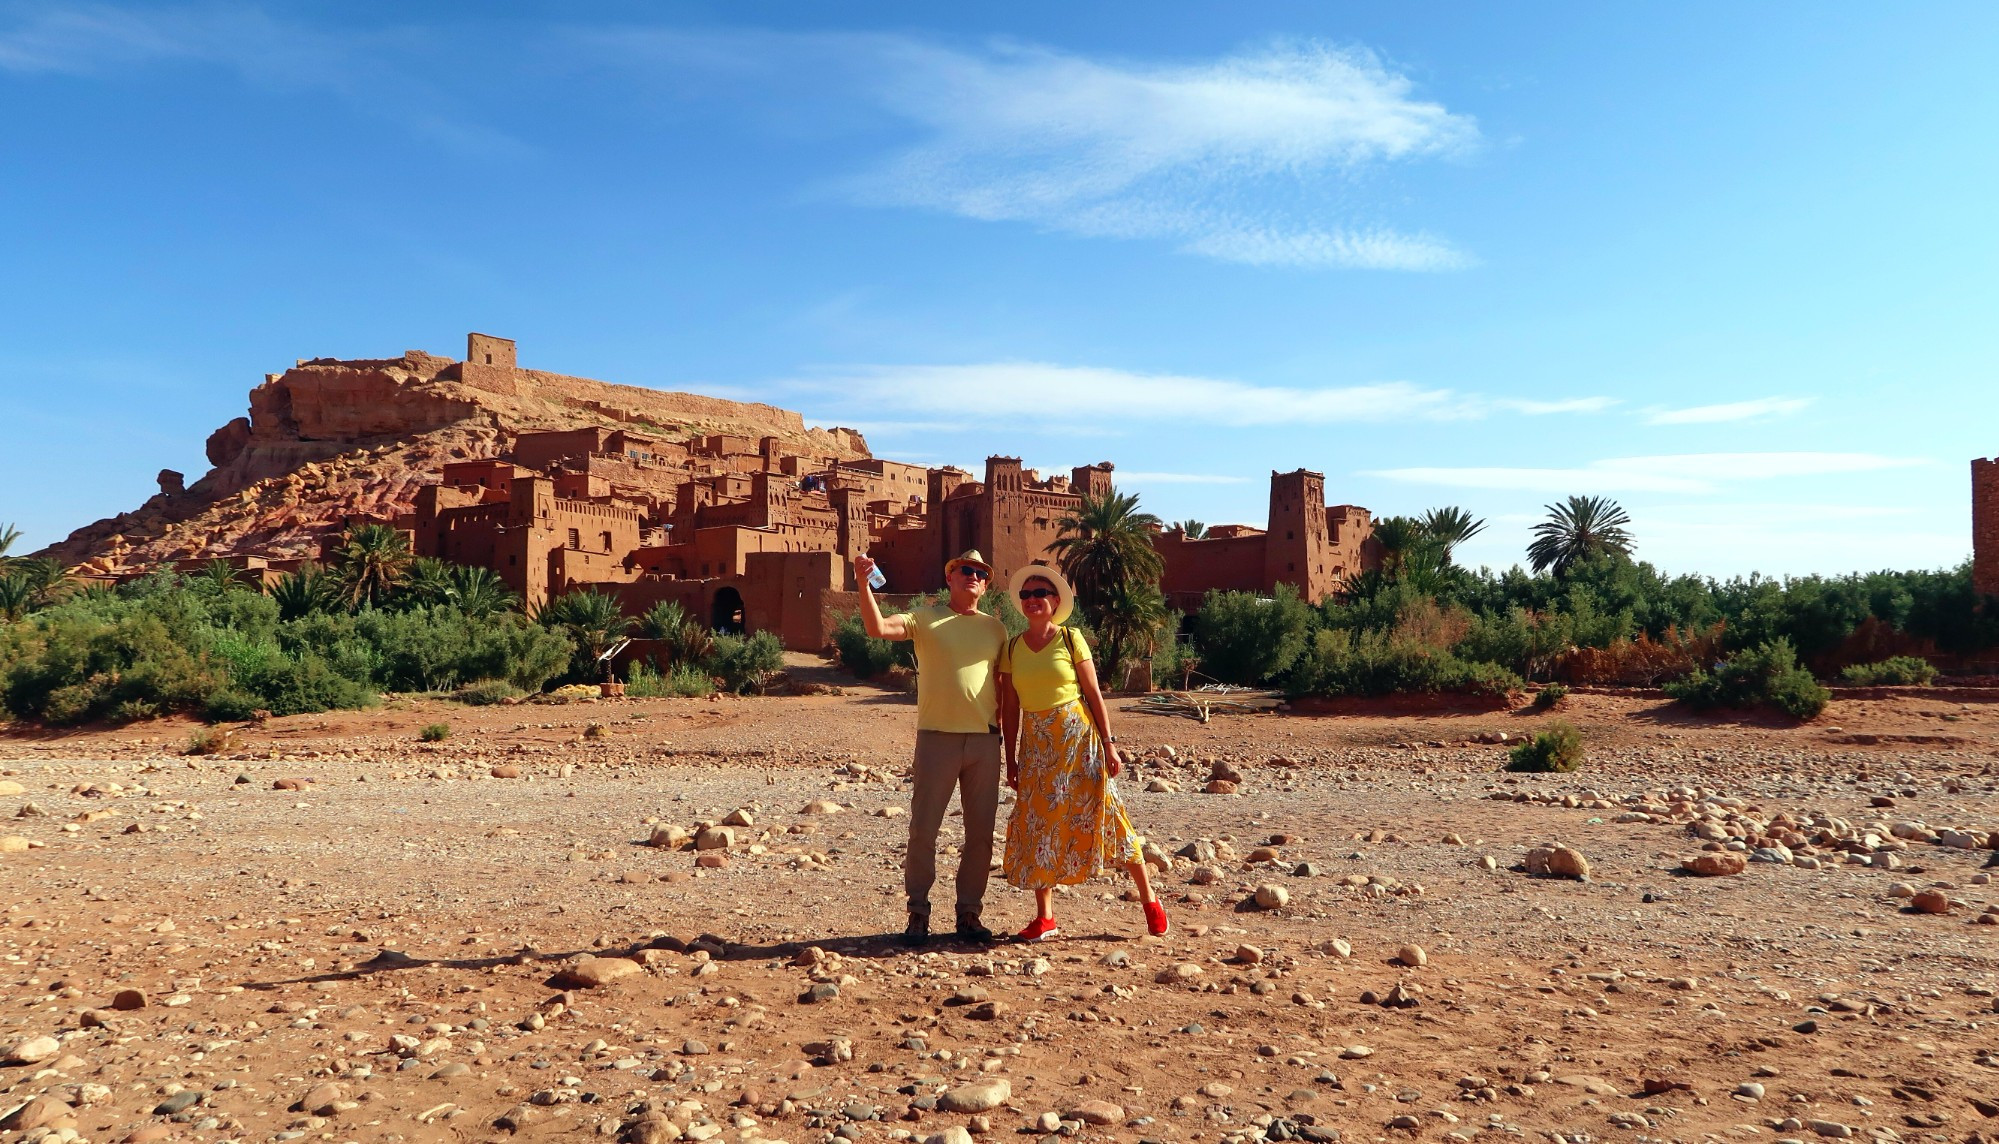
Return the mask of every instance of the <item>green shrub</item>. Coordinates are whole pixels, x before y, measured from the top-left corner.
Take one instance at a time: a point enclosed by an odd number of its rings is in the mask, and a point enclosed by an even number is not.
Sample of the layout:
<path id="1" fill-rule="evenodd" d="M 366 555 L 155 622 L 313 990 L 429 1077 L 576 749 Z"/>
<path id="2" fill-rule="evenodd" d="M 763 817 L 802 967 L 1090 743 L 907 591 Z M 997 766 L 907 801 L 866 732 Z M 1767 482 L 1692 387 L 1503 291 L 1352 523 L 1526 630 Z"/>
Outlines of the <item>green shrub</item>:
<path id="1" fill-rule="evenodd" d="M 473 706 L 494 705 L 522 697 L 526 692 L 505 679 L 486 679 L 467 684 L 459 688 L 451 697 L 458 702 Z"/>
<path id="2" fill-rule="evenodd" d="M 236 750 L 240 744 L 236 733 L 233 729 L 213 728 L 205 728 L 194 732 L 184 753 L 188 755 L 199 756 L 227 753 Z"/>
<path id="3" fill-rule="evenodd" d="M 1926 686 L 1932 683 L 1938 674 L 1935 666 L 1920 657 L 1896 656 L 1876 663 L 1850 665 L 1843 670 L 1842 677 L 1848 683 L 1859 686 Z"/>
<path id="4" fill-rule="evenodd" d="M 627 697 L 646 698 L 705 698 L 716 691 L 713 678 L 705 671 L 693 665 L 684 664 L 676 665 L 663 673 L 645 663 L 635 663 L 629 673 L 626 691 Z"/>
<path id="5" fill-rule="evenodd" d="M 1254 686 L 1273 680 L 1290 669 L 1307 650 L 1312 638 L 1315 617 L 1313 608 L 1300 599 L 1292 585 L 1280 584 L 1269 598 L 1246 592 L 1208 592 L 1195 622 L 1195 639 L 1205 674 L 1223 682 Z"/>
<path id="6" fill-rule="evenodd" d="M 154 718 L 161 713 L 158 705 L 148 700 L 133 698 L 129 698 L 120 701 L 113 707 L 109 715 L 110 721 L 117 723 L 129 723 Z"/>
<path id="7" fill-rule="evenodd" d="M 1548 773 L 1569 773 L 1577 770 L 1586 759 L 1582 736 L 1575 727 L 1565 721 L 1555 721 L 1531 739 L 1511 749 L 1506 769 L 1515 772 Z"/>
<path id="8" fill-rule="evenodd" d="M 1809 671 L 1797 663 L 1795 652 L 1787 639 L 1779 638 L 1738 653 L 1711 671 L 1699 670 L 1683 679 L 1665 684 L 1666 694 L 1698 709 L 1772 707 L 1800 719 L 1811 719 L 1822 711 L 1831 698 L 1830 692 L 1816 681 Z"/>
<path id="9" fill-rule="evenodd" d="M 759 690 L 769 678 L 783 668 L 783 648 L 776 636 L 768 631 L 760 631 L 749 636 L 721 635 L 714 638 L 710 654 L 702 667 L 721 679 L 725 689 L 741 694 Z"/>
<path id="10" fill-rule="evenodd" d="M 859 678 L 867 679 L 879 676 L 895 666 L 914 668 L 913 645 L 912 641 L 893 641 L 868 637 L 859 615 L 855 613 L 842 616 L 833 629 L 833 642 L 842 666 Z"/>
<path id="11" fill-rule="evenodd" d="M 1536 695 L 1532 706 L 1538 710 L 1545 710 L 1552 709 L 1564 700 L 1569 693 L 1569 689 L 1566 685 L 1559 683 L 1551 683 L 1543 686 Z"/>
<path id="12" fill-rule="evenodd" d="M 449 738 L 451 733 L 450 727 L 443 723 L 433 723 L 424 726 L 419 733 L 420 740 L 424 742 L 440 742 Z"/>
<path id="13" fill-rule="evenodd" d="M 211 693 L 204 703 L 203 716 L 210 723 L 245 722 L 254 719 L 257 711 L 264 709 L 262 699 L 233 688 L 224 688 Z"/>
<path id="14" fill-rule="evenodd" d="M 1310 648 L 1298 658 L 1284 680 L 1287 692 L 1294 695 L 1346 696 L 1380 696 L 1398 693 L 1452 693 L 1479 696 L 1503 696 L 1524 686 L 1519 676 L 1500 664 L 1465 660 L 1411 637 L 1378 631 L 1322 630 L 1314 634 Z"/>

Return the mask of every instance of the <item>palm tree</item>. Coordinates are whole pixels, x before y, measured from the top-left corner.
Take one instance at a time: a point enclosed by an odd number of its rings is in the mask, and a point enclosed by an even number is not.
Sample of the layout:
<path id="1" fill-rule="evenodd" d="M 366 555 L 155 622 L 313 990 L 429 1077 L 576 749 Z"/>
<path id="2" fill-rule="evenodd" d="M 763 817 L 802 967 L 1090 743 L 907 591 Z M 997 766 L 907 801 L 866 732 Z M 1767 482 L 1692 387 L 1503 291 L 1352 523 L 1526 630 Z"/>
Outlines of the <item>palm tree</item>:
<path id="1" fill-rule="evenodd" d="M 226 559 L 214 558 L 205 563 L 197 579 L 210 585 L 219 594 L 225 594 L 233 588 L 244 586 L 241 581 L 239 570 L 229 563 Z"/>
<path id="2" fill-rule="evenodd" d="M 1381 570 L 1392 575 L 1402 567 L 1409 555 L 1426 537 L 1423 525 L 1416 519 L 1404 516 L 1390 516 L 1374 521 L 1372 537 L 1381 550 Z"/>
<path id="3" fill-rule="evenodd" d="M 1150 658 L 1157 649 L 1158 636 L 1168 617 L 1165 599 L 1156 581 L 1134 581 L 1119 585 L 1099 610 L 1094 625 L 1097 634 L 1104 644 L 1107 671 L 1119 670 L 1127 656 Z M 1120 686 L 1120 678 L 1114 677 L 1106 682 L 1106 686 Z"/>
<path id="4" fill-rule="evenodd" d="M 1150 630 L 1142 633 L 1130 626 L 1151 612 L 1134 603 L 1148 590 L 1156 596 L 1164 562 L 1152 545 L 1152 532 L 1159 524 L 1157 516 L 1139 511 L 1137 494 L 1121 494 L 1113 487 L 1101 498 L 1084 495 L 1076 509 L 1058 522 L 1057 539 L 1048 546 L 1074 588 L 1084 616 L 1105 640 L 1106 674 L 1114 679 L 1124 647 L 1149 644 Z M 1119 629 L 1119 639 L 1111 640 L 1111 628 Z M 1163 619 L 1163 602 L 1157 610 Z"/>
<path id="5" fill-rule="evenodd" d="M 441 606 L 458 604 L 458 592 L 453 567 L 442 560 L 430 557 L 418 557 L 412 560 L 397 592 L 398 602 L 408 606 Z"/>
<path id="6" fill-rule="evenodd" d="M 1595 555 L 1630 556 L 1634 541 L 1625 527 L 1631 523 L 1629 515 L 1612 500 L 1604 497 L 1569 496 L 1563 505 L 1548 505 L 1549 519 L 1534 527 L 1535 538 L 1526 551 L 1535 572 L 1549 571 L 1557 577 L 1563 576 L 1576 562 Z"/>
<path id="7" fill-rule="evenodd" d="M 408 574 L 412 559 L 408 534 L 382 523 L 362 523 L 348 526 L 334 560 L 343 596 L 353 607 L 379 607 L 387 603 Z"/>
<path id="8" fill-rule="evenodd" d="M 331 576 L 315 564 L 308 563 L 300 566 L 296 571 L 281 575 L 268 585 L 266 592 L 278 605 L 280 618 L 287 621 L 336 608 L 340 603 L 339 587 Z"/>
<path id="9" fill-rule="evenodd" d="M 471 618 L 482 619 L 518 609 L 519 597 L 509 589 L 499 575 L 490 569 L 478 566 L 460 565 L 450 567 L 451 598 L 460 611 Z"/>
<path id="10" fill-rule="evenodd" d="M 26 579 L 18 574 L 0 575 L 0 618 L 10 622 L 20 620 L 30 611 L 31 589 Z"/>
<path id="11" fill-rule="evenodd" d="M 1486 521 L 1474 518 L 1466 509 L 1455 506 L 1430 509 L 1418 522 L 1423 534 L 1442 547 L 1442 559 L 1448 564 L 1456 547 L 1484 530 Z"/>
<path id="12" fill-rule="evenodd" d="M 7 554 L 14 544 L 18 542 L 22 534 L 18 528 L 11 524 L 0 525 L 0 564 L 4 564 L 8 559 Z"/>
<path id="13" fill-rule="evenodd" d="M 634 621 L 624 616 L 616 598 L 587 588 L 567 593 L 551 601 L 539 611 L 538 619 L 543 625 L 568 633 L 576 648 L 574 664 L 578 674 L 586 675 L 602 656 L 627 634 Z"/>
<path id="14" fill-rule="evenodd" d="M 22 578 L 28 593 L 30 610 L 41 608 L 57 601 L 73 585 L 61 564 L 52 557 L 25 557 L 8 559 L 5 565 L 10 576 Z"/>
<path id="15" fill-rule="evenodd" d="M 1206 524 L 1197 520 L 1189 519 L 1175 523 L 1172 527 L 1177 528 L 1189 539 L 1197 540 L 1206 538 L 1208 528 Z"/>

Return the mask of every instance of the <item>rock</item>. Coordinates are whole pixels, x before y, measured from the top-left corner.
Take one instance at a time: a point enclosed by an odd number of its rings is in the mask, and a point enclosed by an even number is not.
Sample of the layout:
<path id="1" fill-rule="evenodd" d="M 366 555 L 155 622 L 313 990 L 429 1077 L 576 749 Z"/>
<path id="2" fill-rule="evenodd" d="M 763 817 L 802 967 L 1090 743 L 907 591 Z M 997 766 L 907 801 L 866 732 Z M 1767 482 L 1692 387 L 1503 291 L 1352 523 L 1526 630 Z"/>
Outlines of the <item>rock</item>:
<path id="1" fill-rule="evenodd" d="M 1364 1045 L 1351 1045 L 1341 1049 L 1339 1055 L 1341 1059 L 1352 1060 L 1364 1059 L 1373 1055 L 1374 1049 Z"/>
<path id="2" fill-rule="evenodd" d="M 521 777 L 522 771 L 519 766 L 512 764 L 501 764 L 492 767 L 489 772 L 492 777 L 500 779 L 516 779 Z"/>
<path id="3" fill-rule="evenodd" d="M 0 1064 L 9 1065 L 36 1064 L 56 1056 L 61 1050 L 60 1042 L 49 1036 L 35 1036 L 18 1041 L 0 1050 Z"/>
<path id="4" fill-rule="evenodd" d="M 1929 914 L 1946 914 L 1952 906 L 1945 891 L 1931 887 L 1915 894 L 1910 899 L 1910 906 L 1918 912 Z"/>
<path id="5" fill-rule="evenodd" d="M 1225 876 L 1225 872 L 1217 865 L 1201 865 L 1195 867 L 1189 875 L 1189 883 L 1195 885 L 1210 885 L 1218 883 Z"/>
<path id="6" fill-rule="evenodd" d="M 471 1071 L 470 1066 L 462 1062 L 455 1062 L 444 1066 L 429 1074 L 428 1079 L 447 1079 L 469 1075 Z"/>
<path id="7" fill-rule="evenodd" d="M 636 961 L 617 957 L 597 957 L 586 955 L 565 966 L 554 975 L 553 984 L 560 988 L 601 988 L 623 977 L 644 972 Z"/>
<path id="8" fill-rule="evenodd" d="M 1734 1095 L 1743 1097 L 1750 1100 L 1760 1101 L 1765 1094 L 1765 1085 L 1753 1082 L 1745 1082 L 1735 1087 Z"/>
<path id="9" fill-rule="evenodd" d="M 1283 886 L 1273 883 L 1265 883 L 1256 887 L 1253 896 L 1254 903 L 1260 908 L 1269 909 L 1281 908 L 1288 904 L 1290 897 L 1289 891 Z"/>
<path id="10" fill-rule="evenodd" d="M 1855 1130 L 1850 1126 L 1837 1122 L 1819 1119 L 1814 1119 L 1806 1122 L 1806 1126 L 1817 1135 L 1830 1138 L 1850 1138 L 1855 1134 Z"/>
<path id="11" fill-rule="evenodd" d="M 348 1089 L 338 1082 L 324 1082 L 310 1089 L 293 1108 L 298 1111 L 317 1116 L 331 1116 L 336 1110 L 336 1105 L 349 1099 Z"/>
<path id="12" fill-rule="evenodd" d="M 0 780 L 0 797 L 20 795 L 24 793 L 24 787 L 18 782 L 11 780 Z"/>
<path id="13" fill-rule="evenodd" d="M 1155 976 L 1155 982 L 1163 984 L 1184 984 L 1204 975 L 1204 970 L 1200 965 L 1190 962 L 1184 962 L 1159 971 Z"/>
<path id="14" fill-rule="evenodd" d="M 29 839 L 23 836 L 13 835 L 0 835 L 0 853 L 22 853 L 27 851 L 32 847 Z"/>
<path id="15" fill-rule="evenodd" d="M 1215 779 L 1207 783 L 1203 789 L 1204 793 L 1216 795 L 1233 795 L 1238 793 L 1238 783 L 1221 779 Z"/>
<path id="16" fill-rule="evenodd" d="M 970 1007 L 965 1012 L 965 1016 L 973 1020 L 990 1021 L 995 1020 L 1009 1012 L 1010 1008 L 1006 1003 L 995 1000 L 987 1000 Z"/>
<path id="17" fill-rule="evenodd" d="M 623 1127 L 619 1139 L 625 1144 L 672 1144 L 683 1137 L 682 1130 L 664 1112 L 650 1111 L 638 1116 Z"/>
<path id="18" fill-rule="evenodd" d="M 647 842 L 649 847 L 665 849 L 676 849 L 686 844 L 691 836 L 687 830 L 677 825 L 661 825 L 654 828 Z"/>
<path id="19" fill-rule="evenodd" d="M 925 1138 L 924 1144 L 974 1144 L 974 1138 L 965 1126 L 951 1125 Z"/>
<path id="20" fill-rule="evenodd" d="M 1272 864 L 1281 860 L 1281 853 L 1276 847 L 1263 846 L 1252 849 L 1243 861 L 1249 864 Z"/>
<path id="21" fill-rule="evenodd" d="M 1251 965 L 1260 964 L 1264 959 L 1264 951 L 1255 945 L 1247 944 L 1240 944 L 1235 951 L 1234 959 L 1237 963 Z"/>
<path id="22" fill-rule="evenodd" d="M 800 996 L 799 1001 L 804 1004 L 821 1004 L 837 1000 L 840 995 L 838 986 L 831 982 L 820 982 L 814 984 Z"/>
<path id="23" fill-rule="evenodd" d="M 1064 1119 L 1076 1121 L 1095 1126 L 1104 1126 L 1121 1124 L 1125 1118 L 1125 1109 L 1108 1101 L 1094 1099 L 1081 1102 L 1065 1113 Z"/>
<path id="24" fill-rule="evenodd" d="M 835 801 L 822 799 L 810 802 L 803 807 L 801 813 L 811 815 L 822 815 L 841 813 L 845 808 Z"/>
<path id="25" fill-rule="evenodd" d="M 1590 869 L 1588 861 L 1580 851 L 1566 846 L 1556 846 L 1553 850 L 1548 862 L 1548 872 L 1551 876 L 1570 878 L 1582 881 L 1589 881 Z"/>
<path id="26" fill-rule="evenodd" d="M 712 826 L 701 829 L 695 838 L 695 848 L 699 850 L 725 850 L 734 846 L 736 841 L 734 828 L 727 826 Z"/>
<path id="27" fill-rule="evenodd" d="M 147 1007 L 148 999 L 145 993 L 138 989 L 129 988 L 118 991 L 111 1000 L 110 1007 L 115 1010 L 128 1011 L 141 1009 Z"/>
<path id="28" fill-rule="evenodd" d="M 729 867 L 729 858 L 725 852 L 718 850 L 713 850 L 697 855 L 695 865 L 700 868 L 721 869 Z"/>
<path id="29" fill-rule="evenodd" d="M 824 1064 L 834 1064 L 853 1060 L 854 1056 L 853 1044 L 850 1038 L 836 1037 L 827 1040 L 808 1043 L 801 1047 L 805 1052 Z"/>
<path id="30" fill-rule="evenodd" d="M 154 1115 L 171 1116 L 185 1111 L 201 1102 L 203 1094 L 200 1090 L 185 1089 L 168 1097 L 153 1108 Z"/>
<path id="31" fill-rule="evenodd" d="M 1727 876 L 1743 874 L 1747 867 L 1747 857 L 1738 853 L 1722 851 L 1702 853 L 1682 860 L 1682 869 L 1692 874 L 1700 876 Z"/>
<path id="32" fill-rule="evenodd" d="M 115 1014 L 108 1010 L 98 1009 L 85 1009 L 79 1015 L 79 1025 L 84 1028 L 114 1028 Z"/>
<path id="33" fill-rule="evenodd" d="M 738 808 L 723 819 L 723 826 L 740 827 L 748 828 L 754 825 L 754 816 L 747 808 Z"/>
<path id="34" fill-rule="evenodd" d="M 938 1106 L 940 1110 L 953 1113 L 982 1113 L 1003 1106 L 1012 1098 L 1011 1083 L 1003 1078 L 990 1078 L 977 1081 L 946 1091 L 939 1097 Z"/>
<path id="35" fill-rule="evenodd" d="M 1395 959 L 1405 966 L 1414 967 L 1421 967 L 1427 964 L 1427 953 L 1421 946 L 1413 944 L 1405 944 L 1398 947 Z"/>
<path id="36" fill-rule="evenodd" d="M 51 1096 L 43 1095 L 36 1097 L 13 1111 L 0 1121 L 0 1128 L 25 1133 L 49 1126 L 72 1115 L 72 1110 L 69 1105 Z"/>
<path id="37" fill-rule="evenodd" d="M 1350 942 L 1343 938 L 1333 938 L 1325 942 L 1321 947 L 1323 951 L 1338 957 L 1345 958 L 1351 957 L 1353 948 Z"/>

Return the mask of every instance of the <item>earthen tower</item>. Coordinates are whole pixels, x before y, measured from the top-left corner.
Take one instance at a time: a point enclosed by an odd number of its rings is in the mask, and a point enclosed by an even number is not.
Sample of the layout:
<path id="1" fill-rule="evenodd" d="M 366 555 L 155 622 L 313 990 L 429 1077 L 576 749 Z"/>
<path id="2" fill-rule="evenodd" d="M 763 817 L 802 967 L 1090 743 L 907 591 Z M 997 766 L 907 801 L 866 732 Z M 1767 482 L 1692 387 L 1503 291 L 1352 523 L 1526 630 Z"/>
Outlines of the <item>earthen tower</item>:
<path id="1" fill-rule="evenodd" d="M 1973 581 L 1975 590 L 1986 595 L 1999 596 L 1999 458 L 1989 459 L 1975 459 L 1971 462 L 1972 484 Z"/>

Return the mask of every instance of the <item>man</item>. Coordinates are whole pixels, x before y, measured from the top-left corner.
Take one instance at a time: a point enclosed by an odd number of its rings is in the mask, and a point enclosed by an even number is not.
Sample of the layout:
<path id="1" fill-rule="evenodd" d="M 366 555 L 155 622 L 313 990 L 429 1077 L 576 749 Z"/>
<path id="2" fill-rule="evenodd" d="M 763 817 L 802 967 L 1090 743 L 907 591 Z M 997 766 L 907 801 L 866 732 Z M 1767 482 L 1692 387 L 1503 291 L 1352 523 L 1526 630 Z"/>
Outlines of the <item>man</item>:
<path id="1" fill-rule="evenodd" d="M 993 935 L 980 921 L 991 860 L 1002 753 L 997 714 L 998 694 L 995 666 L 1007 634 L 999 620 L 978 611 L 978 602 L 990 584 L 991 567 L 975 549 L 945 563 L 949 602 L 883 617 L 869 581 L 876 562 L 865 556 L 855 557 L 854 568 L 860 587 L 862 625 L 872 638 L 914 641 L 917 664 L 918 725 L 905 877 L 909 920 L 902 941 L 911 948 L 926 944 L 930 935 L 930 891 L 935 880 L 937 838 L 955 787 L 959 793 L 966 836 L 956 880 L 956 935 L 963 940 L 988 943 Z"/>

